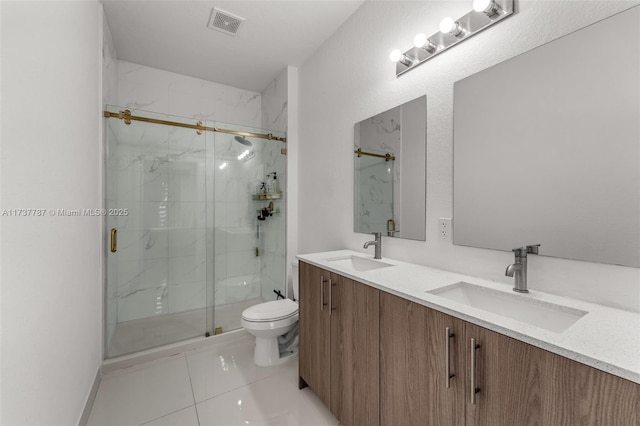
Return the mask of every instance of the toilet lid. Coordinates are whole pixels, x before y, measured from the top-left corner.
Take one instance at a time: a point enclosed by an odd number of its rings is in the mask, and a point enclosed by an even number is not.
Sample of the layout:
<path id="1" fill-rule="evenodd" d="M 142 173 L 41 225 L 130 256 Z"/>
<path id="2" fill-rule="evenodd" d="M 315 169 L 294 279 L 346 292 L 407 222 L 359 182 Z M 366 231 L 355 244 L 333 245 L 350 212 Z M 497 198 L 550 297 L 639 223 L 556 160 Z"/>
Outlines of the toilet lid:
<path id="1" fill-rule="evenodd" d="M 298 312 L 298 304 L 289 299 L 282 299 L 258 304 L 245 309 L 242 314 L 243 319 L 250 321 L 274 321 L 288 318 L 297 314 Z"/>

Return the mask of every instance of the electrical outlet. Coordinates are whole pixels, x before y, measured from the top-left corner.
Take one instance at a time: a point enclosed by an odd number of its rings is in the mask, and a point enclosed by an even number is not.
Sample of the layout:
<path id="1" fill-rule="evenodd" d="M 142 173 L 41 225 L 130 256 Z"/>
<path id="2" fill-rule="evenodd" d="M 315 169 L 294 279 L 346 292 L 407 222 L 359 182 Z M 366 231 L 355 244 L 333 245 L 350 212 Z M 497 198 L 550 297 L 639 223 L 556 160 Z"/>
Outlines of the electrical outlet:
<path id="1" fill-rule="evenodd" d="M 440 218 L 439 221 L 439 235 L 440 239 L 446 241 L 450 241 L 451 239 L 452 225 L 452 219 L 450 218 Z"/>

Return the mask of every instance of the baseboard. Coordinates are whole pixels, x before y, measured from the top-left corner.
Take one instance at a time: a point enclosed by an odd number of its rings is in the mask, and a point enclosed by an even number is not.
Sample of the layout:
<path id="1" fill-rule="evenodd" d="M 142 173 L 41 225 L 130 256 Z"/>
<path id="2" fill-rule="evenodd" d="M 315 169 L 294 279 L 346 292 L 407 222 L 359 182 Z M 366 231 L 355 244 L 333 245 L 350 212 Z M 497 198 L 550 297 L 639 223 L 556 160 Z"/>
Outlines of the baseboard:
<path id="1" fill-rule="evenodd" d="M 102 376 L 102 367 L 100 366 L 97 371 L 94 381 L 84 407 L 82 414 L 78 423 L 79 426 L 86 426 L 88 422 L 91 411 L 94 403 L 101 380 Z"/>

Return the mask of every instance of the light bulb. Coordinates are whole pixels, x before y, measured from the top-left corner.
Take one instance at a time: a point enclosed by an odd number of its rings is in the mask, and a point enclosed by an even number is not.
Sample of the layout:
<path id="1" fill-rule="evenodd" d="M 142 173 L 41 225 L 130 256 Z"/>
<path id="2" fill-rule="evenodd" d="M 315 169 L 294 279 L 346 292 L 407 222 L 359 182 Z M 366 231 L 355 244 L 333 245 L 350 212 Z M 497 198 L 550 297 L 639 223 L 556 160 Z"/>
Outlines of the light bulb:
<path id="1" fill-rule="evenodd" d="M 439 27 L 441 33 L 448 33 L 453 35 L 457 37 L 464 33 L 459 23 L 450 18 L 451 17 L 446 17 L 441 20 Z"/>
<path id="2" fill-rule="evenodd" d="M 479 12 L 483 12 L 492 2 L 492 0 L 474 0 L 473 3 L 473 7 L 474 11 Z"/>
<path id="3" fill-rule="evenodd" d="M 501 11 L 501 7 L 493 0 L 473 0 L 473 7 L 474 11 L 479 12 L 483 12 L 489 17 L 493 17 Z"/>
<path id="4" fill-rule="evenodd" d="M 415 47 L 420 48 L 422 48 L 425 44 L 427 41 L 427 37 L 425 33 L 420 33 L 416 35 L 414 39 L 414 43 Z"/>
<path id="5" fill-rule="evenodd" d="M 446 17 L 441 20 L 439 27 L 441 33 L 448 33 L 454 28 L 455 22 L 452 18 L 448 17 Z"/>
<path id="6" fill-rule="evenodd" d="M 414 43 L 415 47 L 424 49 L 426 51 L 431 54 L 435 53 L 438 48 L 432 41 L 427 38 L 426 34 L 422 33 L 416 35 L 414 39 Z"/>
<path id="7" fill-rule="evenodd" d="M 398 63 L 398 62 L 408 67 L 410 67 L 414 64 L 414 60 L 401 52 L 400 50 L 396 49 L 395 49 L 390 53 L 390 57 L 391 61 Z"/>

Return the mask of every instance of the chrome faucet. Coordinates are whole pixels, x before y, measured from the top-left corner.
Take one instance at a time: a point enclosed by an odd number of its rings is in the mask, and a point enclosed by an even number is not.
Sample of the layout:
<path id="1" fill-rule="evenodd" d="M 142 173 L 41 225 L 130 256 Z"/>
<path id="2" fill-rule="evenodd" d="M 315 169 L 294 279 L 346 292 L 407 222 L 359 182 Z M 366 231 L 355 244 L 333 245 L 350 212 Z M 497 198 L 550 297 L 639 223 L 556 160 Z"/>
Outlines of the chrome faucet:
<path id="1" fill-rule="evenodd" d="M 515 263 L 510 265 L 506 268 L 505 275 L 511 277 L 515 277 L 515 285 L 513 289 L 514 291 L 522 293 L 528 293 L 527 284 L 527 254 L 538 254 L 539 243 L 538 245 L 533 245 L 512 249 L 515 255 Z"/>
<path id="2" fill-rule="evenodd" d="M 379 232 L 373 232 L 375 233 L 371 233 L 375 236 L 375 241 L 371 241 L 365 242 L 363 247 L 366 249 L 367 248 L 371 245 L 375 245 L 375 250 L 374 259 L 381 259 L 381 233 Z"/>

